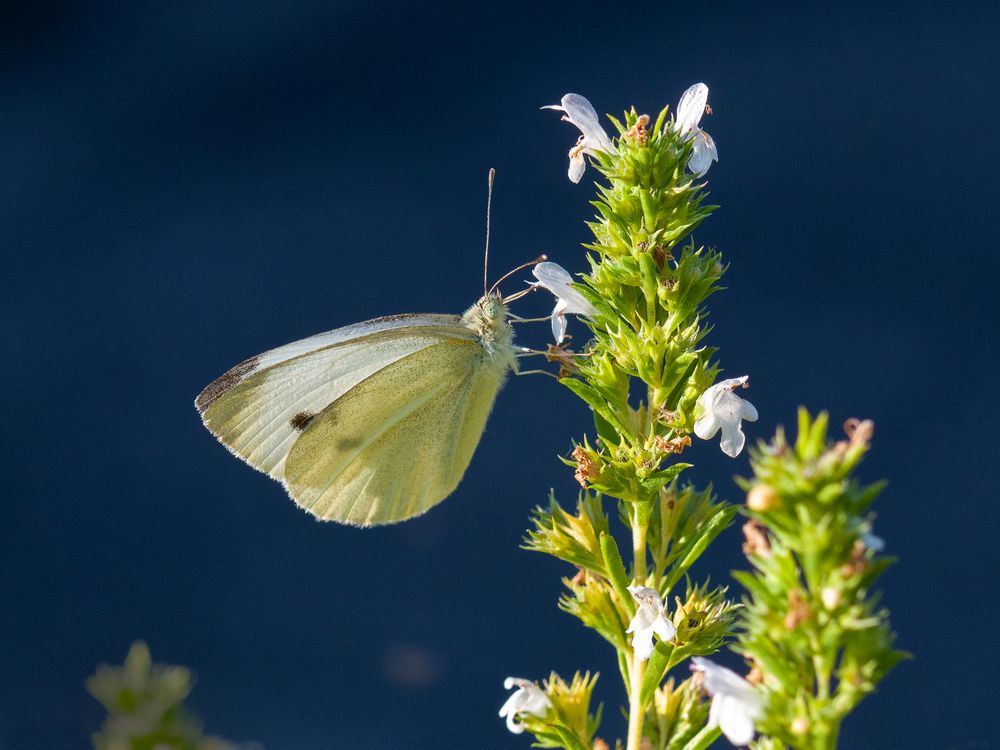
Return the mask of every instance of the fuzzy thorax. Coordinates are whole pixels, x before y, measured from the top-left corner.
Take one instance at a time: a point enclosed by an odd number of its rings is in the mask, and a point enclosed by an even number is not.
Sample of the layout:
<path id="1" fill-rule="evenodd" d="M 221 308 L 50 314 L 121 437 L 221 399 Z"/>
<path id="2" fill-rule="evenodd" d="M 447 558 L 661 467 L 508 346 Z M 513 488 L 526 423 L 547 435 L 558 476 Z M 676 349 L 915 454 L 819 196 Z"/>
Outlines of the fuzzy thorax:
<path id="1" fill-rule="evenodd" d="M 507 307 L 495 293 L 481 298 L 464 313 L 462 318 L 466 325 L 476 333 L 478 340 L 484 351 L 488 362 L 495 367 L 501 377 L 506 374 L 508 369 L 516 371 L 516 349 L 513 344 L 513 331 L 507 320 L 508 314 Z"/>

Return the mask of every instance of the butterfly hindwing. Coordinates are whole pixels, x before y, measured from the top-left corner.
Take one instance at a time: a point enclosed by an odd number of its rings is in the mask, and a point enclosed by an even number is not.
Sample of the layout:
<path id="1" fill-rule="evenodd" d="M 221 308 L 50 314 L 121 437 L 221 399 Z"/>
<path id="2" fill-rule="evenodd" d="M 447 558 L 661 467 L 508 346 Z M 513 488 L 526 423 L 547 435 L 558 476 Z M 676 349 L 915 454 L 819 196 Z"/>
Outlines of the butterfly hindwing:
<path id="1" fill-rule="evenodd" d="M 400 521 L 424 512 L 454 491 L 471 460 L 503 378 L 502 371 L 481 365 L 485 354 L 478 341 L 449 336 L 397 360 L 356 384 L 311 420 L 294 443 L 284 464 L 284 481 L 289 494 L 302 507 L 320 518 L 365 526 Z"/>

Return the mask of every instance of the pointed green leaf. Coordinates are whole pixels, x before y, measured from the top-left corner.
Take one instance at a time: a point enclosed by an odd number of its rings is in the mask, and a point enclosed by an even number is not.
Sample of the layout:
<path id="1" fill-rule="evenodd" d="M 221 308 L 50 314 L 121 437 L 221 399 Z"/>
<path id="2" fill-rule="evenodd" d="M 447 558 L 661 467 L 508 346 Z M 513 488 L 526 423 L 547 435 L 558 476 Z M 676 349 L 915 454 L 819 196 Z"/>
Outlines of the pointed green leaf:
<path id="1" fill-rule="evenodd" d="M 621 555 L 614 537 L 602 531 L 600 537 L 600 545 L 609 579 L 630 618 L 634 614 L 636 606 L 632 596 L 628 593 L 628 578 Z"/>

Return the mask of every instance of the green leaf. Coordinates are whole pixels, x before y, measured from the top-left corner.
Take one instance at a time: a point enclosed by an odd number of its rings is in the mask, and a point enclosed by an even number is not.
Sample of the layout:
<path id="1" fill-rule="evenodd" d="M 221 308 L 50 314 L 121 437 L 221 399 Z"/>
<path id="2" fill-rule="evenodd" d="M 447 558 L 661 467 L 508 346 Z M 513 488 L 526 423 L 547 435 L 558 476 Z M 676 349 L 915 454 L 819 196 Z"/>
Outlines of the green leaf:
<path id="1" fill-rule="evenodd" d="M 597 410 L 592 410 L 595 427 L 598 437 L 604 441 L 608 445 L 616 445 L 621 441 L 621 436 L 610 422 L 603 417 Z"/>
<path id="2" fill-rule="evenodd" d="M 665 106 L 660 112 L 656 120 L 653 128 L 651 132 L 655 134 L 658 137 L 662 129 L 664 122 L 669 110 L 669 106 Z"/>
<path id="3" fill-rule="evenodd" d="M 619 434 L 629 434 L 627 430 L 614 413 L 607 402 L 594 387 L 576 378 L 568 377 L 559 379 L 560 383 L 567 387 L 583 400 L 610 425 L 613 430 Z"/>
<path id="4" fill-rule="evenodd" d="M 677 463 L 666 468 L 655 472 L 642 479 L 640 483 L 643 490 L 651 495 L 655 494 L 663 487 L 673 481 L 680 472 L 693 465 L 686 463 Z"/>
<path id="5" fill-rule="evenodd" d="M 632 596 L 628 593 L 628 578 L 621 555 L 614 537 L 602 531 L 600 535 L 600 544 L 608 577 L 629 617 L 635 613 L 636 606 Z"/>
<path id="6" fill-rule="evenodd" d="M 563 745 L 566 750 L 591 750 L 586 746 L 580 740 L 569 728 L 562 724 L 554 724 L 550 725 L 558 736 Z"/>
<path id="7" fill-rule="evenodd" d="M 652 699 L 668 668 L 673 650 L 673 645 L 666 642 L 660 641 L 655 644 L 654 649 L 647 663 L 640 692 L 640 704 L 644 709 Z"/>
<path id="8" fill-rule="evenodd" d="M 667 590 L 671 589 L 689 569 L 716 537 L 731 524 L 732 520 L 739 511 L 739 506 L 731 505 L 721 505 L 717 511 L 700 530 L 700 531 L 686 548 L 680 561 L 674 565 L 667 579 Z"/>
<path id="9" fill-rule="evenodd" d="M 587 284 L 579 283 L 574 283 L 573 288 L 579 292 L 598 312 L 599 316 L 603 317 L 609 322 L 620 320 L 625 320 L 614 309 L 603 296 L 599 294 Z"/>

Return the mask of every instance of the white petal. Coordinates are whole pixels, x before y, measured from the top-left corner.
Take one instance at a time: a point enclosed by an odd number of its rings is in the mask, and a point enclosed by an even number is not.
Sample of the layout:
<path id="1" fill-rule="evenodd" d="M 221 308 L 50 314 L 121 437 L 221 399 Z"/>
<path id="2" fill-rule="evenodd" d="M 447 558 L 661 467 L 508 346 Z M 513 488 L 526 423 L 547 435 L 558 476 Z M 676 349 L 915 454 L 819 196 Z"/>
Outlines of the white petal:
<path id="1" fill-rule="evenodd" d="M 514 734 L 520 734 L 525 731 L 523 726 L 516 722 L 516 713 L 511 712 L 506 719 L 506 725 L 509 731 Z"/>
<path id="2" fill-rule="evenodd" d="M 719 707 L 717 714 L 719 725 L 727 739 L 734 745 L 739 746 L 747 745 L 753 740 L 754 732 L 754 722 L 743 703 L 736 697 L 720 694 L 713 699 L 713 705 L 718 701 Z"/>
<path id="3" fill-rule="evenodd" d="M 751 422 L 756 422 L 759 416 L 756 407 L 746 400 L 742 400 L 741 415 L 742 419 Z"/>
<path id="4" fill-rule="evenodd" d="M 653 630 L 651 627 L 634 631 L 634 635 L 632 640 L 632 644 L 635 654 L 639 659 L 644 661 L 649 658 L 653 650 Z"/>
<path id="5" fill-rule="evenodd" d="M 517 710 L 516 706 L 520 701 L 518 691 L 508 697 L 504 704 L 502 706 L 499 711 L 499 716 L 502 717 L 515 714 Z M 505 682 L 505 687 L 509 688 Z"/>
<path id="6" fill-rule="evenodd" d="M 627 589 L 639 605 L 641 609 L 645 609 L 651 612 L 651 616 L 654 617 L 659 613 L 662 607 L 662 600 L 657 590 L 653 588 L 637 585 L 627 586 Z"/>
<path id="7" fill-rule="evenodd" d="M 554 340 L 558 343 L 562 343 L 565 337 L 567 329 L 567 321 L 564 315 L 556 312 L 559 308 L 558 304 L 556 308 L 553 312 L 551 323 Z"/>
<path id="8" fill-rule="evenodd" d="M 712 388 L 720 390 L 724 389 L 729 390 L 734 390 L 735 388 L 744 386 L 748 381 L 748 375 L 739 377 L 726 379 L 712 386 Z"/>
<path id="9" fill-rule="evenodd" d="M 504 689 L 508 690 L 512 689 L 516 685 L 520 685 L 527 681 L 522 678 L 518 678 L 509 676 L 503 681 Z"/>
<path id="10" fill-rule="evenodd" d="M 575 184 L 580 182 L 584 173 L 586 167 L 584 158 L 582 152 L 570 156 L 568 175 L 569 180 Z"/>
<path id="11" fill-rule="evenodd" d="M 569 273 L 555 262 L 546 261 L 538 264 L 533 268 L 532 273 L 538 281 L 538 285 L 544 288 L 557 297 L 562 305 L 559 314 L 574 314 L 591 316 L 596 315 L 596 309 L 572 285 L 574 280 Z"/>
<path id="12" fill-rule="evenodd" d="M 739 419 L 735 422 L 722 422 L 722 436 L 720 444 L 721 449 L 724 453 L 732 458 L 738 457 L 744 446 L 746 438 L 741 429 Z"/>
<path id="13" fill-rule="evenodd" d="M 650 629 L 657 614 L 648 607 L 640 606 L 630 622 L 626 633 L 632 633 Z"/>
<path id="14" fill-rule="evenodd" d="M 593 106 L 586 97 L 573 93 L 568 93 L 561 98 L 561 108 L 566 114 L 570 122 L 575 125 L 585 134 L 590 130 L 601 129 L 599 117 Z"/>
<path id="15" fill-rule="evenodd" d="M 552 704 L 542 689 L 535 684 L 528 690 L 528 695 L 522 704 L 521 711 L 535 716 L 540 718 L 544 718 Z"/>
<path id="16" fill-rule="evenodd" d="M 590 148 L 602 151 L 609 152 L 613 151 L 609 138 L 601 125 L 597 112 L 588 100 L 581 95 L 570 93 L 562 97 L 561 105 L 570 123 L 578 127 L 585 137 Z"/>
<path id="17" fill-rule="evenodd" d="M 653 623 L 653 630 L 657 636 L 662 641 L 671 641 L 675 636 L 677 631 L 675 626 L 671 622 L 661 615 Z"/>
<path id="18" fill-rule="evenodd" d="M 563 296 L 564 291 L 572 289 L 571 285 L 573 281 L 572 276 L 561 266 L 554 262 L 548 261 L 544 261 L 535 265 L 532 271 L 533 276 L 537 279 L 539 284 L 557 296 Z"/>
<path id="19" fill-rule="evenodd" d="M 718 155 L 714 142 L 709 135 L 702 130 L 697 130 L 694 137 L 691 154 L 688 161 L 687 167 L 695 176 L 702 177 L 708 171 L 713 161 L 718 161 Z"/>
<path id="20" fill-rule="evenodd" d="M 697 83 L 687 89 L 682 95 L 675 116 L 675 126 L 680 133 L 684 134 L 697 127 L 704 113 L 709 91 L 707 86 L 703 83 Z"/>
<path id="21" fill-rule="evenodd" d="M 704 440 L 711 439 L 717 433 L 721 425 L 719 421 L 712 412 L 708 412 L 695 421 L 694 429 L 695 435 Z"/>
<path id="22" fill-rule="evenodd" d="M 721 702 L 713 699 L 710 705 L 708 724 L 709 728 L 718 726 L 719 720 L 719 714 L 721 707 Z"/>
<path id="23" fill-rule="evenodd" d="M 753 690 L 749 683 L 731 670 L 718 664 L 711 660 L 700 656 L 696 656 L 691 659 L 693 671 L 701 671 L 704 675 L 704 687 L 711 696 L 720 693 L 732 694 Z"/>

